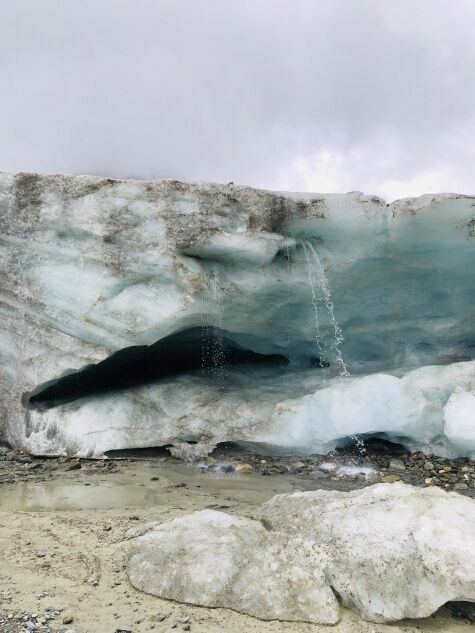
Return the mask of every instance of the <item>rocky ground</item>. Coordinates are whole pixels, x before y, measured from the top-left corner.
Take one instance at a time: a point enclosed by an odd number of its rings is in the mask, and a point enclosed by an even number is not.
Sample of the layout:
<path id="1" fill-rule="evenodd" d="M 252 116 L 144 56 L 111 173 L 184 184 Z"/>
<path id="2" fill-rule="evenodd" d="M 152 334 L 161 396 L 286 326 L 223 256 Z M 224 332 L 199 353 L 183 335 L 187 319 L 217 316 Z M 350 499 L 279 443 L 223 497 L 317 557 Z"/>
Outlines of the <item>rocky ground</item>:
<path id="1" fill-rule="evenodd" d="M 382 440 L 375 440 L 363 446 L 337 450 L 329 455 L 313 455 L 307 458 L 292 456 L 265 456 L 240 451 L 234 446 L 223 445 L 217 448 L 212 455 L 194 465 L 198 469 L 222 475 L 238 474 L 243 475 L 253 474 L 262 476 L 293 475 L 303 478 L 322 478 L 321 487 L 339 488 L 341 483 L 345 489 L 374 483 L 402 481 L 416 486 L 438 486 L 446 490 L 453 490 L 475 498 L 475 462 L 467 458 L 448 459 L 426 455 L 422 452 L 410 453 L 398 445 Z M 166 450 L 146 449 L 134 451 L 122 451 L 119 456 L 103 460 L 88 460 L 72 458 L 38 458 L 0 446 L 0 485 L 22 481 L 45 482 L 62 477 L 64 473 L 81 469 L 86 475 L 112 474 L 126 463 L 149 459 L 171 464 L 178 463 Z"/>
<path id="2" fill-rule="evenodd" d="M 25 633 L 33 631 L 48 633 L 107 633 L 188 630 L 204 633 L 233 633 L 245 627 L 251 633 L 321 633 L 330 629 L 313 625 L 278 622 L 264 622 L 223 609 L 207 609 L 172 603 L 136 591 L 128 582 L 125 567 L 128 529 L 146 522 L 168 520 L 184 513 L 205 508 L 228 509 L 243 516 L 251 516 L 253 509 L 277 493 L 322 488 L 349 490 L 379 481 L 402 481 L 422 486 L 436 485 L 470 496 L 475 495 L 475 464 L 467 460 L 447 460 L 404 452 L 395 445 L 379 442 L 367 445 L 362 451 L 353 449 L 310 458 L 262 456 L 237 451 L 235 447 L 223 446 L 200 464 L 186 465 L 160 451 L 147 450 L 122 454 L 113 459 L 96 461 L 59 458 L 35 458 L 1 446 L 0 454 L 0 633 Z M 361 621 L 355 614 L 346 611 L 340 624 L 331 629 L 337 633 L 414 633 L 418 632 L 459 633 L 471 630 L 470 620 L 475 619 L 472 606 L 458 603 L 442 609 L 431 618 L 389 625 L 376 625 Z"/>

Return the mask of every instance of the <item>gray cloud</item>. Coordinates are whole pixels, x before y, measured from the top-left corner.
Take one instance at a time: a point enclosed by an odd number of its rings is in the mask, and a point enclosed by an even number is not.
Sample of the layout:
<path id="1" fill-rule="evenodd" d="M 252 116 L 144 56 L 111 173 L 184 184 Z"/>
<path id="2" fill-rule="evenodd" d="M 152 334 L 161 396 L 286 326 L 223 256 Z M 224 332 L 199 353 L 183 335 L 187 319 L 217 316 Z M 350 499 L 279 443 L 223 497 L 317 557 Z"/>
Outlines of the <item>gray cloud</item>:
<path id="1" fill-rule="evenodd" d="M 87 173 L 116 177 L 173 178 L 239 182 L 267 188 L 329 191 L 362 190 L 391 198 L 443 189 L 475 193 L 475 3 L 471 0 L 357 0 L 241 0 L 234 2 L 217 0 L 0 0 L 0 170 Z"/>

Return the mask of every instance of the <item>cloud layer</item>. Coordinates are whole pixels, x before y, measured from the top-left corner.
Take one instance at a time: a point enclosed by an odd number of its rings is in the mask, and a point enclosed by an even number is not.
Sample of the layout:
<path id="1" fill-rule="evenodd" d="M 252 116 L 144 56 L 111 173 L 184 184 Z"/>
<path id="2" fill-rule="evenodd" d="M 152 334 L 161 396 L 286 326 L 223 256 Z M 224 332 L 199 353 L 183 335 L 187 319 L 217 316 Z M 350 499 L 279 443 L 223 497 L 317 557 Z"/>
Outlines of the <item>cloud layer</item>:
<path id="1" fill-rule="evenodd" d="M 239 182 L 265 188 L 324 191 L 364 190 L 390 199 L 430 191 L 452 190 L 475 194 L 475 3 L 471 0 L 357 0 L 241 0 L 234 2 L 215 0 L 0 0 L 0 170 L 104 174 L 113 177 L 166 178 Z"/>

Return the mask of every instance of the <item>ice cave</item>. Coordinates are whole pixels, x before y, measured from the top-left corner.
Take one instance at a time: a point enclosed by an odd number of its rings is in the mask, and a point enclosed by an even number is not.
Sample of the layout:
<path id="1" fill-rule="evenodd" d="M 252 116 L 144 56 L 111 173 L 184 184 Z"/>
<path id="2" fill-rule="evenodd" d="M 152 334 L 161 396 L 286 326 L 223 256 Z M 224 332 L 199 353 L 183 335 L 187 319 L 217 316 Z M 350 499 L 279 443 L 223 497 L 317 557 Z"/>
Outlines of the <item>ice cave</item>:
<path id="1" fill-rule="evenodd" d="M 203 456 L 223 441 L 285 453 L 325 453 L 362 437 L 379 436 L 427 454 L 475 457 L 475 197 L 455 194 L 426 195 L 388 203 L 377 197 L 356 192 L 345 194 L 288 194 L 232 185 L 163 181 L 124 181 L 85 176 L 43 176 L 32 174 L 1 174 L 0 179 L 0 438 L 15 447 L 37 455 L 102 456 L 109 450 L 167 445 L 175 455 Z"/>

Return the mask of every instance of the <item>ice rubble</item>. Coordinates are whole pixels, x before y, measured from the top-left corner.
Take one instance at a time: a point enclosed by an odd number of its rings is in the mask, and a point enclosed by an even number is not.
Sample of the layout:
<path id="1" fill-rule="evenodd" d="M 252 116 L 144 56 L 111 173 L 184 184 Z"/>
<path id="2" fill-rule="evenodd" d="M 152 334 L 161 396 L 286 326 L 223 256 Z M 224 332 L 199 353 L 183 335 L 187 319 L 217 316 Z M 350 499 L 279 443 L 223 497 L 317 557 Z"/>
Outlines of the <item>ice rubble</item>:
<path id="1" fill-rule="evenodd" d="M 418 489 L 402 484 L 381 484 L 349 493 L 330 491 L 300 492 L 289 495 L 278 495 L 262 506 L 255 520 L 231 516 L 221 512 L 207 510 L 193 513 L 156 526 L 147 533 L 132 540 L 128 568 L 129 579 L 136 588 L 163 598 L 211 607 L 228 607 L 265 619 L 296 620 L 332 624 L 339 620 L 339 604 L 333 591 L 339 595 L 343 605 L 357 611 L 362 618 L 374 622 L 386 622 L 409 618 L 427 617 L 449 600 L 475 601 L 475 501 L 434 488 Z"/>
<path id="2" fill-rule="evenodd" d="M 0 181 L 0 425 L 5 439 L 34 453 L 98 455 L 109 449 L 198 441 L 202 452 L 222 440 L 271 443 L 283 450 L 325 451 L 355 433 L 383 434 L 406 443 L 455 454 L 473 454 L 473 366 L 466 362 L 474 358 L 475 283 L 475 198 L 453 194 L 428 195 L 387 205 L 381 199 L 356 192 L 348 194 L 282 194 L 243 187 L 168 181 L 118 181 L 94 177 L 15 175 L 1 174 Z M 238 346 L 262 354 L 282 354 L 291 360 L 289 368 L 224 368 L 214 380 L 197 371 L 44 410 L 28 407 L 29 397 L 49 382 L 133 345 L 151 345 L 166 335 L 202 324 L 221 326 Z M 310 366 L 317 355 L 330 367 Z"/>

